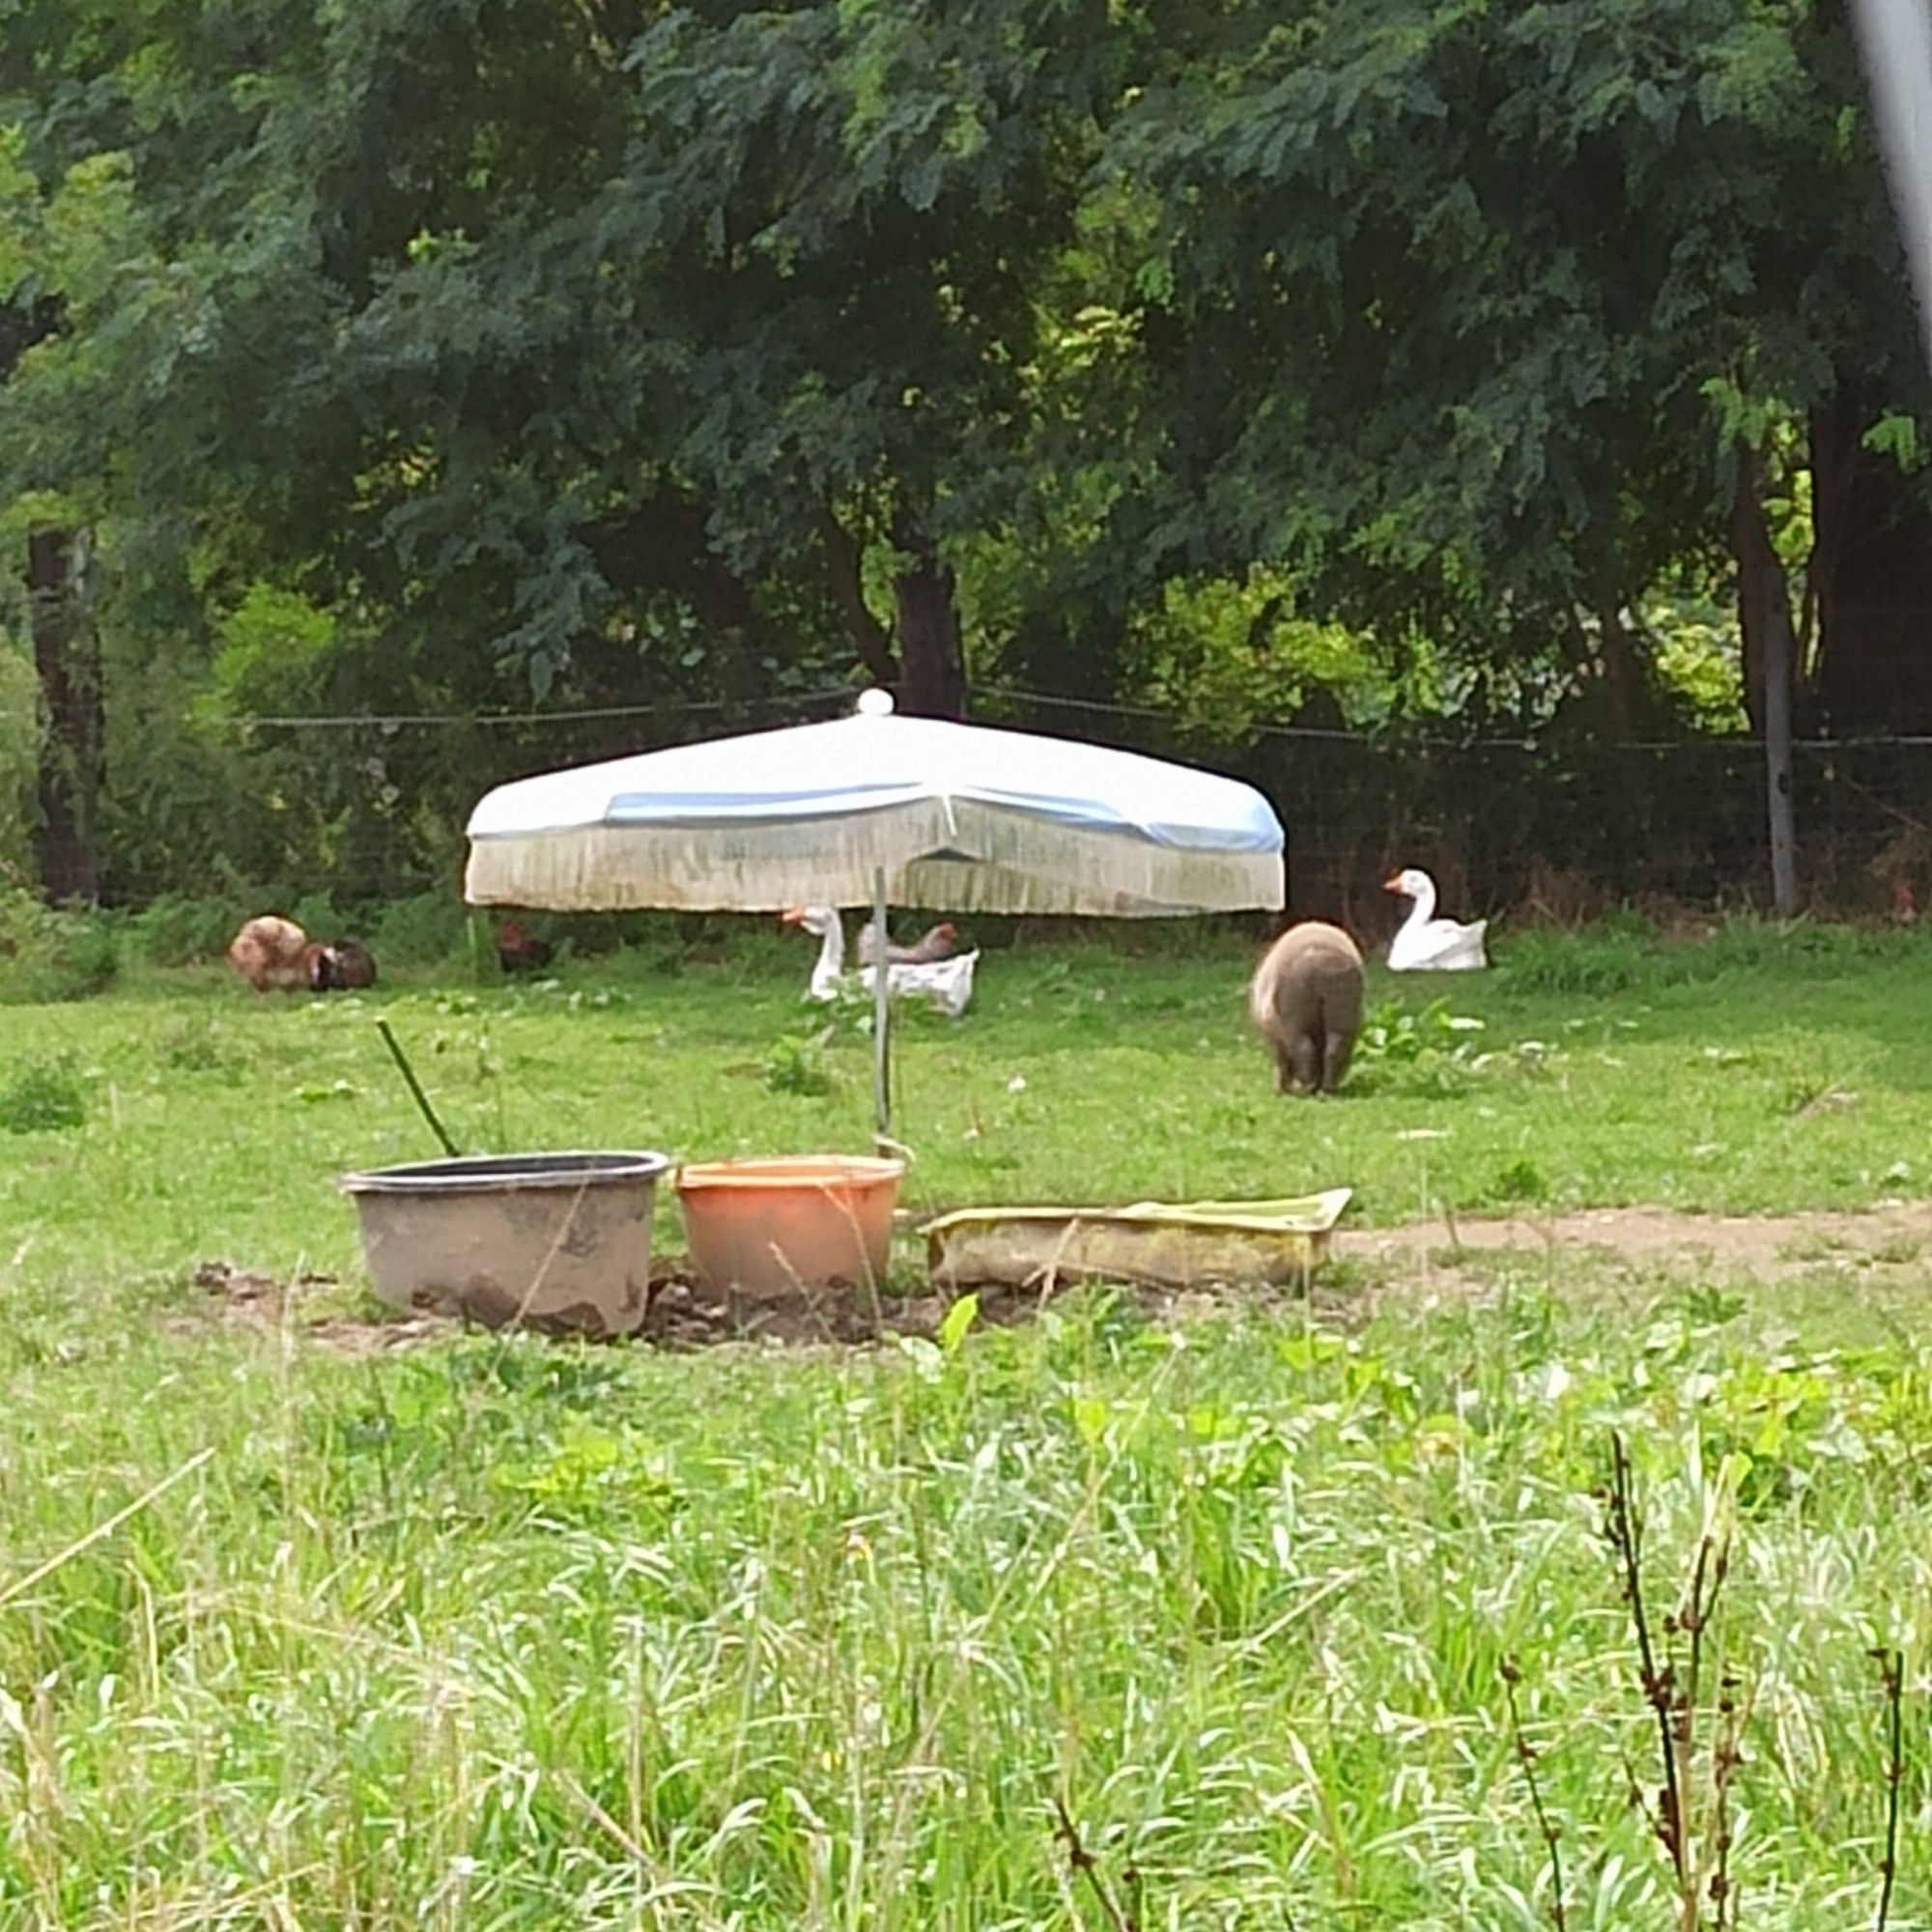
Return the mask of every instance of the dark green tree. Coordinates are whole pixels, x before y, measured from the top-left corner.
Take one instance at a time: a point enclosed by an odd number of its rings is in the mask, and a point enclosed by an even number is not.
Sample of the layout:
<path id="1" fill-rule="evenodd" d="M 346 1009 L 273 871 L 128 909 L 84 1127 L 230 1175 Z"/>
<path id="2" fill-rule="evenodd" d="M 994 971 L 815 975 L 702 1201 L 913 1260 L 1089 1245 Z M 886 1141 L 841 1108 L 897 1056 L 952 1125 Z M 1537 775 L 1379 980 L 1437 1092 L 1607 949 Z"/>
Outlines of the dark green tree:
<path id="1" fill-rule="evenodd" d="M 242 47 L 186 20 L 163 21 L 159 61 L 124 61 L 103 79 L 174 123 L 171 140 L 127 153 L 155 247 L 104 327 L 16 386 L 11 417 L 45 425 L 15 479 L 113 463 L 118 493 L 235 539 L 222 562 L 237 585 L 274 570 L 332 606 L 358 608 L 419 673 L 452 648 L 552 689 L 601 698 L 664 685 L 758 693 L 801 663 L 863 668 L 917 709 L 960 710 L 965 681 L 954 554 L 988 517 L 1011 517 L 1040 396 L 1043 285 L 1069 242 L 1112 73 L 1112 37 L 1097 0 L 1002 0 L 944 9 L 558 9 L 542 0 L 375 0 L 356 9 L 262 9 Z"/>
<path id="2" fill-rule="evenodd" d="M 1849 447 L 1890 412 L 1922 418 L 1927 389 L 1849 42 L 1835 8 L 1711 0 L 1618 0 L 1495 11 L 1368 0 L 1348 8 L 1191 10 L 1160 38 L 1193 37 L 1197 52 L 1149 87 L 1113 132 L 1109 161 L 1162 208 L 1158 279 L 1142 317 L 1166 432 L 1166 489 L 1123 509 L 1123 552 L 1162 570 L 1276 556 L 1295 567 L 1312 607 L 1367 626 L 1422 632 L 1480 668 L 1540 662 L 1615 735 L 1629 737 L 1654 706 L 1631 612 L 1660 575 L 1697 561 L 1729 575 L 1742 615 L 1753 718 L 1774 724 L 1764 681 L 1794 618 L 1766 507 L 1804 473 L 1816 486 L 1821 538 L 1837 541 Z M 1829 609 L 1820 601 L 1819 663 L 1833 664 Z M 1849 426 L 1806 442 L 1804 427 L 1830 417 Z"/>

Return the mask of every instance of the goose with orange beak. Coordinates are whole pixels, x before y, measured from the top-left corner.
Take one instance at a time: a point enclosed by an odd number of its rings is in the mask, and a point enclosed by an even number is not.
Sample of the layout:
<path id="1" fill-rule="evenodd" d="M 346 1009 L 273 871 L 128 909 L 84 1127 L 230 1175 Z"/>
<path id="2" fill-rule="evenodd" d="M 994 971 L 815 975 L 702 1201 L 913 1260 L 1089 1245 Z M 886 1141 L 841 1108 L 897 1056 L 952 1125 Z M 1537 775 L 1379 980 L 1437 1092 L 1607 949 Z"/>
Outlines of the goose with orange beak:
<path id="1" fill-rule="evenodd" d="M 1393 873 L 1384 883 L 1386 891 L 1411 900 L 1410 914 L 1392 941 L 1388 957 L 1389 969 L 1399 972 L 1481 970 L 1488 965 L 1485 944 L 1487 920 L 1464 923 L 1435 917 L 1437 896 L 1435 883 L 1427 872 L 1411 867 Z"/>
<path id="2" fill-rule="evenodd" d="M 954 1019 L 962 1015 L 971 1000 L 978 950 L 954 956 L 921 962 L 897 962 L 887 965 L 887 991 L 893 998 L 923 998 Z M 845 944 L 840 914 L 830 907 L 790 907 L 781 914 L 781 921 L 819 938 L 822 946 L 808 987 L 810 997 L 826 1003 L 837 998 L 845 982 Z M 872 989 L 875 968 L 867 965 L 858 978 L 867 991 Z"/>

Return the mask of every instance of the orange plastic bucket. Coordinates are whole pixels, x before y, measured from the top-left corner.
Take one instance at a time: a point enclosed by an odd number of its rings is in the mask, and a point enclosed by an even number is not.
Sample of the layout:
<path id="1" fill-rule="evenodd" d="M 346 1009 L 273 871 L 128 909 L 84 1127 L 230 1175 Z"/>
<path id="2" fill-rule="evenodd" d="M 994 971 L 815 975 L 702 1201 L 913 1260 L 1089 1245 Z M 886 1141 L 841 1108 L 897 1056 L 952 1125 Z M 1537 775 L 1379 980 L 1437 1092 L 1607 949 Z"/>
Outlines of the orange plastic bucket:
<path id="1" fill-rule="evenodd" d="M 692 1260 L 702 1282 L 716 1293 L 769 1299 L 799 1291 L 876 1287 L 884 1281 L 896 1193 L 905 1164 L 890 1159 L 837 1154 L 744 1158 L 684 1165 L 674 1178 Z"/>

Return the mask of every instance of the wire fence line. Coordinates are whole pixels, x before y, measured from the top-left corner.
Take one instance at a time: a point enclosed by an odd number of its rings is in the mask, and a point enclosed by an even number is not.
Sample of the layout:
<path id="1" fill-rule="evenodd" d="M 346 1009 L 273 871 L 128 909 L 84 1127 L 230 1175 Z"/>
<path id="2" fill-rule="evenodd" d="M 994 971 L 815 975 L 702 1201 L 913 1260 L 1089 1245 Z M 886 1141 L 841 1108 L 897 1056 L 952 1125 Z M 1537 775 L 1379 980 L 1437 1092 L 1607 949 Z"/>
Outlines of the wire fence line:
<path id="1" fill-rule="evenodd" d="M 241 732 L 262 729 L 395 731 L 408 728 L 562 727 L 590 722 L 636 721 L 744 711 L 749 701 L 741 697 L 671 697 L 633 703 L 486 711 L 467 710 L 395 712 L 236 713 L 185 716 L 178 722 L 209 731 Z M 1255 741 L 1366 744 L 1393 753 L 1418 750 L 1539 752 L 1548 740 L 1537 733 L 1462 735 L 1398 724 L 1378 732 L 1262 720 L 1244 724 L 1240 736 Z M 1175 712 L 1157 706 L 1059 695 L 1020 687 L 973 685 L 968 695 L 1002 710 L 1015 705 L 1166 726 L 1176 724 Z M 1605 750 L 1680 753 L 1703 749 L 1726 755 L 1745 749 L 1762 754 L 1764 742 L 1744 732 L 1698 737 L 1598 740 Z M 1793 749 L 1825 753 L 1883 746 L 1932 748 L 1932 734 L 1885 734 L 1849 737 L 1797 737 Z M 766 704 L 791 705 L 800 711 L 850 701 L 855 688 L 840 685 L 765 699 Z M 0 723 L 33 723 L 33 713 L 0 709 Z"/>
<path id="2" fill-rule="evenodd" d="M 1558 919 L 1583 919 L 1624 902 L 1665 908 L 1763 910 L 1770 903 L 1766 774 L 1762 744 L 1744 736 L 1624 742 L 1551 732 L 1535 739 L 1368 736 L 1288 726 L 1249 730 L 1231 742 L 1204 745 L 1159 715 L 1117 709 L 1105 735 L 1131 748 L 1213 765 L 1253 782 L 1271 799 L 1288 832 L 1290 909 L 1373 931 L 1391 918 L 1382 881 L 1399 867 L 1418 864 L 1435 875 L 1447 902 L 1487 911 L 1524 910 Z M 1932 908 L 1932 739 L 1903 737 L 1872 740 L 1805 740 L 1793 749 L 1801 881 L 1806 906 L 1820 912 L 1887 919 Z M 1007 694 L 1005 723 L 1068 735 L 1094 734 L 1093 701 Z"/>
<path id="3" fill-rule="evenodd" d="M 233 732 L 266 729 L 374 730 L 384 734 L 406 728 L 492 728 L 580 724 L 588 722 L 644 720 L 690 715 L 712 715 L 743 709 L 747 701 L 739 698 L 670 698 L 639 703 L 495 711 L 459 710 L 433 712 L 354 712 L 289 714 L 234 713 L 183 716 L 176 722 L 207 731 Z M 799 707 L 822 704 L 849 696 L 848 688 L 842 686 L 795 696 Z M 0 722 L 35 723 L 34 713 L 0 710 Z"/>
<path id="4" fill-rule="evenodd" d="M 1262 788 L 1288 828 L 1290 909 L 1375 932 L 1391 915 L 1381 880 L 1406 864 L 1429 868 L 1453 906 L 1582 919 L 1624 901 L 1694 908 L 1763 908 L 1769 897 L 1763 746 L 1746 735 L 1611 741 L 1557 725 L 1538 733 L 1456 736 L 1435 726 L 1366 734 L 1282 720 L 1213 731 L 1147 703 L 980 684 L 970 695 L 974 717 L 990 724 L 1117 745 L 1226 771 Z M 735 696 L 667 694 L 631 702 L 491 711 L 249 714 L 197 721 L 335 825 L 333 885 L 347 896 L 383 896 L 446 884 L 469 810 L 489 786 L 535 772 L 733 732 L 841 715 L 857 694 L 843 684 Z M 1817 911 L 1883 919 L 1932 907 L 1932 736 L 1802 740 L 1793 749 L 1801 882 L 1806 905 Z M 163 850 L 135 835 L 109 870 L 128 898 L 196 888 L 193 840 Z M 263 848 L 259 859 L 231 855 L 253 877 L 314 868 Z M 213 821 L 199 842 L 204 857 L 221 852 L 224 837 Z"/>
<path id="5" fill-rule="evenodd" d="M 1273 739 L 1371 744 L 1392 752 L 1407 749 L 1496 750 L 1537 753 L 1550 741 L 1548 732 L 1462 735 L 1398 724 L 1378 731 L 1260 721 L 1244 725 L 1242 735 L 1255 740 Z M 975 686 L 974 695 L 1001 703 L 1013 702 L 1066 712 L 1174 724 L 1175 712 L 1160 707 L 1050 694 L 1023 688 Z M 1602 748 L 1632 752 L 1691 752 L 1701 748 L 1730 753 L 1742 749 L 1763 755 L 1764 740 L 1743 732 L 1662 739 L 1599 739 Z M 1826 752 L 1880 745 L 1932 747 L 1932 734 L 1886 734 L 1846 737 L 1824 736 L 1793 739 L 1794 749 Z"/>

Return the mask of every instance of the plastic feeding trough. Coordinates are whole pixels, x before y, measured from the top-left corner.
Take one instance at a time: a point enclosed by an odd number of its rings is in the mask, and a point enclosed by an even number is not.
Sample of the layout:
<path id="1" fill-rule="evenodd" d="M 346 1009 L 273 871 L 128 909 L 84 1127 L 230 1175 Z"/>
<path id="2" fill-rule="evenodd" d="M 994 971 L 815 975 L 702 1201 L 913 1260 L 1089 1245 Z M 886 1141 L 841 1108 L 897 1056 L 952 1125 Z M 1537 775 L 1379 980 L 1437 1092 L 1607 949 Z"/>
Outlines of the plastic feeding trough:
<path id="1" fill-rule="evenodd" d="M 494 1327 L 516 1325 L 601 1337 L 635 1333 L 646 1318 L 655 1185 L 670 1160 L 654 1151 L 601 1151 L 458 1157 L 345 1175 L 339 1183 L 356 1207 L 368 1271 L 378 1295 L 399 1309 L 461 1316 Z"/>
<path id="2" fill-rule="evenodd" d="M 1015 1207 L 976 1208 L 950 1214 L 923 1227 L 934 1284 L 955 1290 L 986 1285 L 1033 1288 L 1064 1281 L 1111 1280 L 1184 1289 L 1214 1283 L 1284 1284 L 1302 1280 L 1324 1260 L 1333 1229 L 1351 1197 L 1351 1189 L 1334 1188 L 1313 1196 L 1272 1201 L 1180 1204 L 1142 1203 L 1123 1208 Z"/>
<path id="3" fill-rule="evenodd" d="M 708 1289 L 724 1295 L 766 1301 L 792 1293 L 846 1289 L 878 1290 L 888 1264 L 894 1208 L 905 1164 L 895 1159 L 837 1155 L 749 1158 L 684 1165 L 674 1179 L 694 1267 Z"/>

